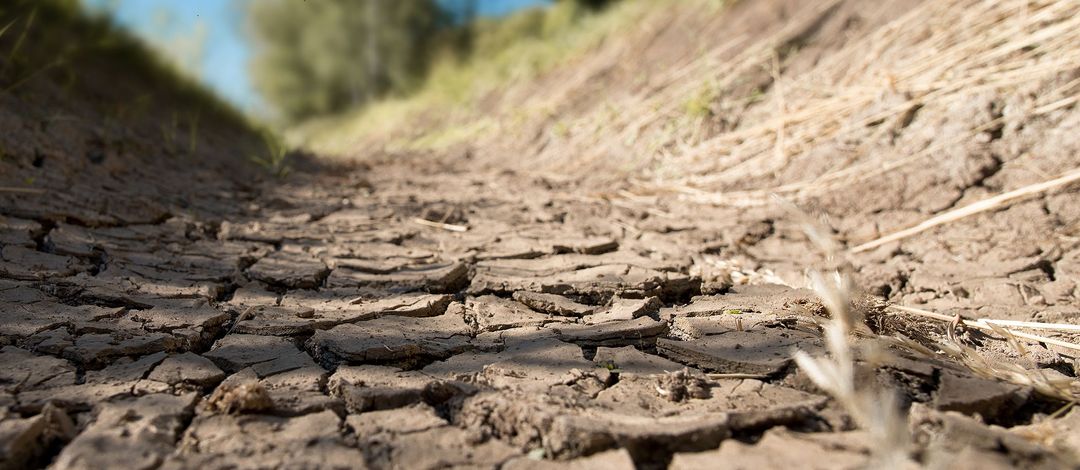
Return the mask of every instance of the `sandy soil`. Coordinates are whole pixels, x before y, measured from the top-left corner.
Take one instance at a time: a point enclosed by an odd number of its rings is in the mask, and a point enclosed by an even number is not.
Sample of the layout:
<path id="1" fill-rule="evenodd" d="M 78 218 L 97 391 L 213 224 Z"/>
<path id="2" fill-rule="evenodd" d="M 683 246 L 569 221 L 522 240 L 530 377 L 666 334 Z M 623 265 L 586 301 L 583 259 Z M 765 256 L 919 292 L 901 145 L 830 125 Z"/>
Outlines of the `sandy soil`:
<path id="1" fill-rule="evenodd" d="M 825 265 L 793 215 L 775 204 L 723 204 L 700 196 L 775 187 L 828 173 L 843 145 L 867 155 L 909 155 L 979 127 L 983 131 L 884 175 L 846 181 L 840 190 L 796 193 L 800 206 L 825 213 L 831 235 L 848 248 L 977 200 L 1054 177 L 1076 165 L 1080 118 L 1073 104 L 1013 121 L 1011 112 L 1080 77 L 1075 70 L 1005 91 L 986 91 L 944 104 L 926 102 L 897 123 L 883 121 L 854 134 L 823 140 L 778 168 L 692 192 L 671 190 L 673 179 L 626 180 L 627 158 L 584 158 L 583 148 L 621 150 L 579 140 L 494 135 L 431 154 L 367 156 L 364 163 L 334 164 L 305 159 L 287 180 L 267 179 L 243 160 L 255 138 L 236 126 L 205 124 L 194 145 L 162 150 L 163 129 L 185 105 L 157 109 L 117 133 L 99 111 L 109 96 L 61 99 L 60 85 L 44 81 L 0 99 L 0 144 L 0 468 L 630 468 L 857 468 L 871 466 L 879 443 L 792 362 L 793 350 L 823 355 L 826 307 L 806 286 L 806 271 Z M 891 309 L 895 304 L 966 317 L 1080 324 L 1075 282 L 1080 271 L 1078 189 L 1066 185 L 851 257 L 858 289 L 852 295 L 868 326 L 859 330 L 864 343 L 886 345 L 877 335 L 909 339 L 881 350 L 858 349 L 858 384 L 896 391 L 912 437 L 905 452 L 913 462 L 927 467 L 1070 468 L 1078 466 L 1080 414 L 1043 385 L 1075 383 L 1077 350 L 965 327 L 949 339 L 947 324 Z M 675 66 L 694 54 L 671 54 L 688 36 L 756 18 L 744 27 L 768 32 L 786 18 L 801 18 L 809 2 L 781 2 L 785 8 L 759 10 L 740 2 L 726 19 L 709 20 L 677 10 L 667 27 L 649 31 L 651 67 Z M 799 51 L 784 63 L 788 70 L 809 69 L 859 36 L 873 33 L 894 17 L 859 2 L 841 2 L 799 35 Z M 629 67 L 575 87 L 618 96 L 626 74 L 650 72 Z M 954 339 L 987 362 L 960 361 L 941 352 Z M 562 119 L 587 115 L 595 107 L 569 95 Z M 574 73 L 617 56 L 607 45 Z M 747 126 L 766 111 L 749 106 L 738 115 Z M 1038 331 L 1066 342 L 1070 335 Z"/>

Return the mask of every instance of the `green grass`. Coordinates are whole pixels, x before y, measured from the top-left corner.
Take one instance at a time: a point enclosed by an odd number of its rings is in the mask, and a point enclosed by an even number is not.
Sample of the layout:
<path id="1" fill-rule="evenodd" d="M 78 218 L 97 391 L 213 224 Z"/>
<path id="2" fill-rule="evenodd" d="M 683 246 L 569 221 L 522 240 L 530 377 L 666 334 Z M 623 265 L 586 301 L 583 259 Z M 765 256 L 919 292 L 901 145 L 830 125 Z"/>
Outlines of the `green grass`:
<path id="1" fill-rule="evenodd" d="M 308 147 L 318 152 L 332 154 L 346 153 L 354 143 L 371 136 L 394 136 L 387 145 L 390 151 L 441 149 L 479 136 L 496 124 L 489 116 L 479 115 L 473 104 L 492 91 L 511 84 L 525 82 L 579 57 L 615 33 L 632 27 L 651 9 L 666 7 L 669 1 L 621 0 L 605 10 L 594 13 L 576 6 L 574 2 L 559 2 L 546 10 L 526 10 L 501 20 L 482 20 L 477 23 L 474 54 L 467 60 L 461 60 L 448 53 L 435 62 L 424 85 L 410 96 L 393 97 L 344 115 L 309 122 L 289 131 L 290 142 Z M 440 122 L 425 135 L 401 135 L 400 129 L 409 129 L 431 117 L 452 115 L 458 123 Z"/>
<path id="2" fill-rule="evenodd" d="M 173 111 L 170 122 L 160 124 L 162 141 L 167 151 L 172 154 L 175 154 L 177 150 L 176 146 L 178 130 L 178 119 L 177 112 Z"/>
<path id="3" fill-rule="evenodd" d="M 713 105 L 719 96 L 719 89 L 714 83 L 710 82 L 704 84 L 692 97 L 685 102 L 684 107 L 685 112 L 692 117 L 699 118 L 706 118 L 710 117 L 714 114 Z"/>
<path id="4" fill-rule="evenodd" d="M 33 27 L 36 16 L 38 11 L 37 7 L 33 7 L 30 11 L 25 21 L 25 24 L 15 43 L 8 54 L 8 62 L 11 62 L 18 54 L 25 42 L 28 33 Z M 12 20 L 11 25 L 17 20 Z"/>
<path id="5" fill-rule="evenodd" d="M 188 116 L 188 148 L 187 150 L 189 155 L 193 155 L 197 152 L 199 139 L 199 129 L 201 113 L 196 110 Z"/>
<path id="6" fill-rule="evenodd" d="M 5 26 L 1 27 L 0 28 L 0 38 L 2 38 L 5 33 L 15 24 L 18 19 L 17 18 L 9 21 Z"/>
<path id="7" fill-rule="evenodd" d="M 263 152 L 249 154 L 249 160 L 265 170 L 268 173 L 278 178 L 285 178 L 291 171 L 291 166 L 288 161 L 289 150 L 286 144 L 278 135 L 270 131 L 264 131 L 262 135 L 265 148 Z"/>

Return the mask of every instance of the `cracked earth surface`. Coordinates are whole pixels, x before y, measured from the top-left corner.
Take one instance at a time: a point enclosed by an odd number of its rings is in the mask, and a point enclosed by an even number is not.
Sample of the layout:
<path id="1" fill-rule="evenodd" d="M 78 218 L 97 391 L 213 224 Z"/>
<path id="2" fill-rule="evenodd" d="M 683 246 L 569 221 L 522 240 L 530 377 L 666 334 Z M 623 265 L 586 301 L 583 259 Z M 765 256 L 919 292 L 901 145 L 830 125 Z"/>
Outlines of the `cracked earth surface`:
<path id="1" fill-rule="evenodd" d="M 673 251 L 688 231 L 647 225 L 596 203 L 552 198 L 546 188 L 510 175 L 460 175 L 450 184 L 439 174 L 409 176 L 389 166 L 385 172 L 359 171 L 324 185 L 302 180 L 243 202 L 222 198 L 214 204 L 234 204 L 229 219 L 201 219 L 196 212 L 155 216 L 146 222 L 43 201 L 40 208 L 20 197 L 17 214 L 3 218 L 2 377 L 8 457 L 54 452 L 54 468 L 283 466 L 405 468 L 464 466 L 531 467 L 538 456 L 589 466 L 626 467 L 679 452 L 712 449 L 731 436 L 781 426 L 817 426 L 825 397 L 781 382 L 790 369 L 789 346 L 817 347 L 817 335 L 796 318 L 821 313 L 811 294 L 782 287 L 737 289 L 725 295 L 704 295 L 701 277 L 690 273 L 692 252 L 646 250 L 628 231 L 670 236 Z M 461 234 L 419 224 L 416 219 L 469 225 Z M 746 325 L 737 332 L 724 315 L 729 309 L 746 309 Z M 747 373 L 759 379 L 708 379 L 706 372 Z M 118 223 L 96 224 L 113 216 Z"/>
<path id="2" fill-rule="evenodd" d="M 625 196 L 620 155 L 592 160 L 587 168 L 535 169 L 586 153 L 548 140 L 504 137 L 520 147 L 492 145 L 438 155 L 366 156 L 369 163 L 341 165 L 302 160 L 288 180 L 267 180 L 242 160 L 260 144 L 247 128 L 207 119 L 189 149 L 162 143 L 162 126 L 187 109 L 182 101 L 160 103 L 123 126 L 102 117 L 106 106 L 131 100 L 124 91 L 154 86 L 91 64 L 71 94 L 44 80 L 0 97 L 0 188 L 30 186 L 35 192 L 0 191 L 0 468 L 670 468 L 859 468 L 869 463 L 871 438 L 791 363 L 793 349 L 823 353 L 819 323 L 827 311 L 805 284 L 804 271 L 822 261 L 789 217 L 776 208 L 690 204 L 676 196 Z M 858 140 L 874 155 L 911 155 L 949 135 L 979 127 L 977 138 L 945 146 L 942 156 L 803 201 L 832 215 L 831 228 L 845 244 L 867 241 L 946 210 L 1055 175 L 1075 165 L 1080 114 L 1068 108 L 1031 118 L 1009 114 L 1030 107 L 1038 91 L 1078 79 L 1074 71 L 1008 94 L 974 93 L 962 101 L 913 109 L 889 140 L 872 130 L 824 143 L 781 170 L 740 179 L 739 187 L 773 187 L 819 171 Z M 973 317 L 1075 323 L 1080 319 L 1075 281 L 1080 273 L 1080 206 L 1075 188 L 1030 198 L 855 257 L 860 309 L 876 333 L 940 339 L 943 325 L 888 316 L 885 301 Z M 913 455 L 929 466 L 1076 468 L 1080 414 L 1023 386 L 987 378 L 939 357 L 896 350 L 859 379 L 896 390 L 909 410 Z M 1026 344 L 1022 356 L 1003 342 L 969 330 L 963 337 L 989 359 L 1073 381 L 1076 353 L 1045 344 Z M 682 48 L 680 27 L 716 37 L 730 25 L 683 20 L 643 48 L 663 67 L 664 47 Z M 566 92 L 568 104 L 637 81 L 616 76 L 610 82 Z M 864 21 L 841 10 L 821 23 L 856 35 Z M 811 30 L 805 51 L 824 40 Z"/>
<path id="3" fill-rule="evenodd" d="M 146 218 L 21 195 L 5 207 L 0 288 L 0 387 L 4 417 L 0 424 L 8 462 L 51 462 L 52 468 L 330 468 L 543 467 L 555 461 L 581 468 L 690 467 L 731 459 L 779 467 L 805 458 L 857 467 L 868 459 L 867 439 L 842 419 L 839 409 L 792 367 L 791 350 L 822 351 L 816 320 L 826 313 L 812 292 L 774 284 L 755 272 L 706 275 L 695 264 L 703 246 L 744 243 L 753 236 L 718 213 L 689 224 L 594 200 L 556 196 L 543 182 L 505 173 L 452 175 L 388 164 L 338 175 L 302 174 L 286 185 L 202 201 L 215 211 L 185 210 Z M 953 411 L 1006 420 L 1031 397 L 1031 390 L 988 380 L 945 362 L 899 357 L 879 371 L 879 381 L 904 384 L 910 401 L 926 404 L 922 423 L 962 434 L 967 427 L 978 429 L 986 446 L 1012 437 Z M 1003 452 L 1017 461 L 1058 463 L 1054 454 L 1037 446 Z M 467 226 L 465 233 L 428 226 L 417 219 Z M 732 282 L 731 275 L 753 278 L 753 283 Z M 865 308 L 872 314 L 883 304 L 871 302 Z"/>

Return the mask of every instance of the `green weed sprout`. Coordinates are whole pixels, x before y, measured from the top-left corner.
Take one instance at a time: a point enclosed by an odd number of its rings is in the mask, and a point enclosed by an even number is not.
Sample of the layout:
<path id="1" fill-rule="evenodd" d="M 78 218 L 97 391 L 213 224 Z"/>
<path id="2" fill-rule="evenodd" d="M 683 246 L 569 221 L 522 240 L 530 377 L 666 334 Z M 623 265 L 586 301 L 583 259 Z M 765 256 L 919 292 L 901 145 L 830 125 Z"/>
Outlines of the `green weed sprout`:
<path id="1" fill-rule="evenodd" d="M 0 27 L 0 37 L 3 37 L 4 33 L 14 25 L 17 20 L 17 18 L 9 22 L 9 23 L 2 27 Z"/>
<path id="2" fill-rule="evenodd" d="M 162 124 L 160 125 L 162 136 L 166 149 L 171 153 L 175 154 L 176 148 L 176 136 L 178 124 L 178 115 L 174 110 L 171 120 L 169 124 Z"/>
<path id="3" fill-rule="evenodd" d="M 188 149 L 189 155 L 194 155 L 197 150 L 199 130 L 199 124 L 200 114 L 197 112 L 190 115 L 188 121 L 189 140 L 188 145 Z"/>
<path id="4" fill-rule="evenodd" d="M 620 370 L 619 366 L 612 360 L 607 360 L 597 364 L 599 365 L 596 366 L 604 368 L 609 371 L 613 372 L 618 373 Z"/>
<path id="5" fill-rule="evenodd" d="M 719 96 L 718 88 L 711 82 L 704 85 L 690 98 L 684 104 L 684 109 L 685 113 L 694 118 L 708 118 L 714 115 L 713 104 Z"/>
<path id="6" fill-rule="evenodd" d="M 35 7 L 30 13 L 22 32 L 17 39 L 14 45 L 8 55 L 8 62 L 13 62 L 25 41 L 29 31 L 32 27 L 36 18 L 37 10 Z M 4 27 L 4 32 L 12 25 L 10 24 Z"/>
<path id="7" fill-rule="evenodd" d="M 263 141 L 267 151 L 263 154 L 253 154 L 249 155 L 249 160 L 258 165 L 277 178 L 283 178 L 287 176 L 292 169 L 287 163 L 288 150 L 284 142 L 277 136 L 270 132 L 263 132 Z"/>

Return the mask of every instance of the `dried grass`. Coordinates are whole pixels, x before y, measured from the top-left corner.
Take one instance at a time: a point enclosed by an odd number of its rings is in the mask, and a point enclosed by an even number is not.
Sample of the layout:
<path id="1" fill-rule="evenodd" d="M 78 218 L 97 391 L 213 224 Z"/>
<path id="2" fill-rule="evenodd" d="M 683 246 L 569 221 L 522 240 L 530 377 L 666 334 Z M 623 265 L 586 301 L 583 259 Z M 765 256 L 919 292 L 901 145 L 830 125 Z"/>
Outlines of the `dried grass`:
<path id="1" fill-rule="evenodd" d="M 853 282 L 851 278 L 851 265 L 846 254 L 823 226 L 788 203 L 788 212 L 800 220 L 804 233 L 825 254 L 830 266 L 828 276 L 814 270 L 810 274 L 812 286 L 832 317 L 824 326 L 825 342 L 830 357 L 813 357 L 803 351 L 796 351 L 794 357 L 796 363 L 818 387 L 829 393 L 850 415 L 860 427 L 868 432 L 872 440 L 873 468 L 906 468 L 914 466 L 908 454 L 910 438 L 905 417 L 901 415 L 896 397 L 892 392 L 856 383 L 855 339 L 853 334 L 858 327 L 865 328 L 862 320 L 852 308 Z"/>
<path id="2" fill-rule="evenodd" d="M 412 221 L 416 224 L 448 231 L 461 233 L 468 231 L 469 227 L 468 226 L 437 222 L 421 218 L 413 218 Z"/>
<path id="3" fill-rule="evenodd" d="M 1080 380 L 1069 377 L 1050 376 L 1040 370 L 1030 370 L 1014 363 L 990 360 L 957 338 L 956 329 L 960 325 L 989 332 L 999 336 L 1021 354 L 1025 353 L 1024 347 L 1019 344 L 1020 339 L 1036 344 L 1049 344 L 1080 352 L 1080 345 L 1052 338 L 1016 331 L 987 319 L 965 320 L 957 316 L 952 317 L 942 314 L 909 307 L 891 306 L 896 311 L 947 322 L 946 341 L 932 343 L 933 349 L 900 335 L 893 338 L 896 344 L 930 355 L 935 355 L 935 350 L 962 364 L 975 373 L 981 376 L 1029 387 L 1042 395 L 1072 403 L 1080 402 Z M 1012 322 L 1014 326 L 1048 328 L 1059 328 L 1071 325 L 1040 324 L 1032 322 Z"/>
<path id="4" fill-rule="evenodd" d="M 856 253 L 866 251 L 915 235 L 932 228 L 983 212 L 999 208 L 1016 200 L 1033 195 L 1038 194 L 1073 183 L 1080 180 L 1080 167 L 1054 179 L 1030 185 L 973 203 L 957 209 L 948 211 L 928 219 L 914 226 L 862 244 L 852 248 L 851 252 Z"/>
<path id="5" fill-rule="evenodd" d="M 942 314 L 915 308 L 895 305 L 889 307 L 895 311 L 948 322 L 957 321 L 965 326 L 1001 335 L 1006 339 L 1012 338 L 1020 338 L 1036 344 L 1048 344 L 1080 352 L 1080 344 L 1073 343 L 1053 338 L 1026 333 L 1007 328 L 1008 326 L 1047 330 L 1068 331 L 1077 331 L 1080 327 L 1076 325 L 1054 324 L 986 319 L 966 320 Z"/>
<path id="6" fill-rule="evenodd" d="M 974 95 L 1036 83 L 1080 67 L 1080 3 L 1068 0 L 1012 1 L 953 0 L 924 3 L 871 34 L 855 38 L 817 64 L 795 76 L 784 76 L 777 62 L 778 50 L 832 9 L 836 2 L 823 2 L 792 17 L 787 26 L 766 39 L 750 43 L 748 38 L 738 36 L 700 55 L 653 82 L 662 88 L 623 101 L 618 108 L 652 111 L 624 114 L 606 125 L 619 129 L 617 136 L 605 139 L 610 154 L 628 142 L 652 142 L 657 151 L 649 170 L 636 181 L 636 194 L 675 193 L 690 202 L 740 206 L 765 205 L 773 192 L 794 200 L 834 191 L 868 179 L 885 177 L 900 167 L 927 159 L 1005 123 L 1002 117 L 972 124 L 968 131 L 935 140 L 931 145 L 912 153 L 872 152 L 875 139 L 859 139 L 835 158 L 833 168 L 798 181 L 765 188 L 737 189 L 788 167 L 790 163 L 822 144 L 847 142 L 876 124 L 884 131 L 903 124 L 919 106 L 942 108 L 963 103 Z M 756 69 L 770 70 L 774 84 L 767 103 L 747 108 L 739 120 L 745 125 L 698 140 L 695 126 L 682 132 L 666 130 L 665 124 L 677 120 L 680 105 L 702 82 L 684 79 L 695 75 L 716 84 L 723 95 Z M 1078 101 L 1077 82 L 1041 93 L 1025 115 L 1008 119 L 1026 119 L 1074 105 Z M 741 48 L 746 49 L 721 63 L 720 59 Z"/>
<path id="7" fill-rule="evenodd" d="M 906 420 L 901 414 L 894 394 L 856 383 L 855 351 L 859 346 L 856 342 L 856 330 L 865 326 L 852 309 L 851 264 L 847 257 L 850 251 L 844 251 L 824 227 L 789 203 L 784 203 L 791 214 L 799 220 L 805 234 L 827 257 L 830 275 L 823 275 L 816 270 L 810 273 L 812 287 L 828 310 L 832 318 L 823 326 L 828 357 L 813 357 L 803 351 L 795 351 L 795 362 L 817 386 L 831 395 L 872 438 L 873 468 L 908 468 L 914 466 L 909 454 L 910 436 Z M 959 339 L 956 332 L 960 325 L 978 329 L 997 336 L 1022 355 L 1028 354 L 1022 342 L 1056 346 L 1080 352 L 1080 345 L 1054 338 L 1018 331 L 1022 329 L 1075 333 L 1080 330 L 1078 325 L 984 319 L 970 320 L 909 307 L 890 306 L 895 312 L 946 322 L 946 341 L 916 341 L 898 332 L 890 336 L 875 336 L 878 342 L 868 344 L 862 350 L 867 359 L 886 352 L 881 346 L 889 345 L 929 357 L 945 357 L 962 365 L 979 376 L 1028 387 L 1045 396 L 1075 404 L 1080 400 L 1080 381 L 1074 378 L 1048 374 L 1040 370 L 1029 370 L 1017 364 L 989 359 Z"/>
<path id="8" fill-rule="evenodd" d="M 36 188 L 7 187 L 0 187 L 0 193 L 5 193 L 32 194 L 44 194 L 47 192 L 45 190 Z"/>
<path id="9" fill-rule="evenodd" d="M 826 281 L 820 275 L 815 278 L 815 290 L 827 306 L 832 317 L 825 327 L 826 344 L 830 357 L 812 357 L 804 351 L 797 351 L 794 357 L 797 364 L 817 386 L 829 393 L 848 412 L 858 425 L 868 431 L 873 443 L 874 468 L 903 468 L 911 465 L 908 453 L 910 437 L 907 428 L 907 420 L 899 413 L 900 408 L 895 395 L 888 391 L 856 386 L 856 365 L 853 353 L 853 340 L 849 326 L 853 320 L 850 301 L 851 286 L 847 274 L 837 274 L 832 281 Z"/>

